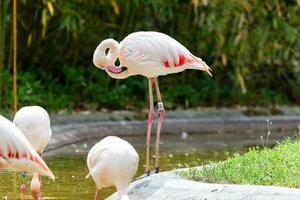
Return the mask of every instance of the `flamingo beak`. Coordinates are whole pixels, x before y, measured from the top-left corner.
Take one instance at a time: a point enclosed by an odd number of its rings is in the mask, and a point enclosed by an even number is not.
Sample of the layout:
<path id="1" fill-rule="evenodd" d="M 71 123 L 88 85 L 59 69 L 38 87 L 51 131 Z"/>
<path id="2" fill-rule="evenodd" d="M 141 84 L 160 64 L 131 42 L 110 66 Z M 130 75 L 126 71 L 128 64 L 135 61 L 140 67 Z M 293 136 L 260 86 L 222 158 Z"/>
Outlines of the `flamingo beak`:
<path id="1" fill-rule="evenodd" d="M 117 74 L 121 73 L 126 70 L 128 69 L 125 67 L 119 67 L 111 65 L 112 66 L 107 66 L 105 70 L 107 70 L 112 73 Z"/>
<path id="2" fill-rule="evenodd" d="M 211 77 L 213 77 L 212 72 L 211 74 L 212 70 L 211 68 L 207 66 L 207 67 L 204 71 L 208 73 Z"/>

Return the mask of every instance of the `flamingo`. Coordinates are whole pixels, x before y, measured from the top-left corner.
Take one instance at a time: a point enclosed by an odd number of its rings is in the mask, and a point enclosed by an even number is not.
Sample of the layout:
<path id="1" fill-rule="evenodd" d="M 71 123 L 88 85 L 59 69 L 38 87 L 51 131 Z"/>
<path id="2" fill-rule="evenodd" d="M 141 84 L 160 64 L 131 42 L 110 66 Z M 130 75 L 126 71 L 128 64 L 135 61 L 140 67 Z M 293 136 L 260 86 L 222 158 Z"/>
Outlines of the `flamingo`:
<path id="1" fill-rule="evenodd" d="M 95 193 L 94 200 L 97 200 L 99 197 L 99 189 L 106 187 L 115 186 L 117 190 L 118 194 L 120 200 L 128 200 L 127 188 L 129 183 L 135 174 L 137 170 L 139 159 L 138 155 L 134 148 L 126 141 L 115 136 L 108 136 L 103 139 L 92 147 L 88 154 L 87 159 L 87 164 L 89 171 L 87 178 L 91 175 L 95 183 L 97 188 Z"/>
<path id="2" fill-rule="evenodd" d="M 14 117 L 13 122 L 22 132 L 26 137 L 37 153 L 41 156 L 45 148 L 49 142 L 51 137 L 52 132 L 50 126 L 50 121 L 49 116 L 46 110 L 39 106 L 28 106 L 22 108 L 16 113 Z M 40 177 L 38 173 L 33 173 L 33 176 L 30 187 L 31 193 L 34 199 L 39 199 L 41 195 L 41 181 Z"/>
<path id="3" fill-rule="evenodd" d="M 20 171 L 24 171 L 32 173 L 37 173 L 41 175 L 47 176 L 54 180 L 54 176 L 46 164 L 43 160 L 38 154 L 23 134 L 20 129 L 16 127 L 13 123 L 4 117 L 0 115 L 0 169 L 12 169 Z"/>
<path id="4" fill-rule="evenodd" d="M 161 128 L 165 114 L 165 111 L 159 88 L 158 77 L 170 74 L 181 72 L 187 69 L 193 69 L 205 71 L 211 76 L 212 76 L 210 67 L 201 59 L 195 56 L 181 44 L 174 39 L 167 35 L 162 33 L 149 31 L 143 31 L 139 32 L 135 32 L 130 34 L 119 43 L 112 39 L 103 40 L 96 49 L 93 55 L 93 62 L 95 66 L 103 70 L 111 77 L 117 79 L 124 79 L 130 76 L 137 75 L 142 75 L 148 79 L 149 96 L 150 108 L 148 116 L 148 123 L 146 143 L 146 157 L 145 172 L 147 176 L 150 175 L 149 159 L 150 155 L 150 143 L 151 131 L 155 114 L 153 100 L 152 87 L 154 82 L 156 91 L 158 104 L 158 109 L 159 113 L 156 136 L 155 159 L 155 173 L 159 173 L 159 148 Z M 120 66 L 115 66 L 115 63 L 118 58 L 120 63 Z"/>

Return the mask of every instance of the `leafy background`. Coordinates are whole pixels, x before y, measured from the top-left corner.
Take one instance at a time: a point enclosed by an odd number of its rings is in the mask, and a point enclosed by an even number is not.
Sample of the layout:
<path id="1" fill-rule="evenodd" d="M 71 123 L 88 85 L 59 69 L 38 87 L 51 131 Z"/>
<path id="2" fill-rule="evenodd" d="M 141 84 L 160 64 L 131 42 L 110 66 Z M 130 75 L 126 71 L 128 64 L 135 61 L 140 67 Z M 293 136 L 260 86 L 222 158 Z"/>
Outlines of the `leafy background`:
<path id="1" fill-rule="evenodd" d="M 182 107 L 187 108 L 201 106 L 256 106 L 273 107 L 277 105 L 300 105 L 300 0 L 188 0 L 77 0 L 71 1 L 49 0 L 38 1 L 32 0 L 19 0 L 18 5 L 18 61 L 19 105 L 39 104 L 54 112 L 63 109 L 91 109 L 96 110 L 104 108 L 115 109 L 131 109 L 147 107 L 147 80 L 140 76 L 132 77 L 125 80 L 113 80 L 92 65 L 93 52 L 98 44 L 104 39 L 111 37 L 119 41 L 131 32 L 142 30 L 160 31 L 172 36 L 209 64 L 213 70 L 213 79 L 198 71 L 189 70 L 182 73 L 160 77 L 160 83 L 165 103 L 168 108 Z M 0 35 L 0 109 L 10 110 L 12 106 L 12 2 L 7 0 L 1 0 Z"/>

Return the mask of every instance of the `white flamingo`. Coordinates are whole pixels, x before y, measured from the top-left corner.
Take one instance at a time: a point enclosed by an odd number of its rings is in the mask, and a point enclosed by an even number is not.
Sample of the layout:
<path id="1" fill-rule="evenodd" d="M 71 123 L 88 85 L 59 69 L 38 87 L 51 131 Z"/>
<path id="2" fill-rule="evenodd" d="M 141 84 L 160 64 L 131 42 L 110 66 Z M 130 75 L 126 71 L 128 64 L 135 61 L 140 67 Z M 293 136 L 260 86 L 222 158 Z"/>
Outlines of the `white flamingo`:
<path id="1" fill-rule="evenodd" d="M 49 116 L 46 110 L 39 106 L 28 106 L 22 108 L 16 113 L 14 117 L 13 122 L 23 133 L 36 151 L 41 155 L 49 142 L 51 137 L 52 132 L 50 126 L 50 121 Z M 34 173 L 32 178 L 30 190 L 34 199 L 39 199 L 41 196 L 41 180 L 38 173 Z"/>
<path id="2" fill-rule="evenodd" d="M 120 200 L 128 200 L 127 187 L 129 183 L 135 174 L 137 170 L 139 160 L 139 156 L 133 147 L 129 143 L 124 140 L 114 136 L 108 136 L 93 146 L 89 152 L 87 158 L 87 165 L 89 169 L 89 173 L 87 177 L 91 176 L 95 182 L 97 187 L 94 199 L 95 200 L 99 199 L 99 189 L 106 187 L 115 186 L 117 190 L 118 194 Z"/>
<path id="3" fill-rule="evenodd" d="M 47 165 L 34 149 L 32 146 L 23 134 L 20 129 L 15 126 L 12 122 L 0 115 L 0 169 L 14 169 L 20 171 L 24 171 L 32 173 L 37 173 L 41 175 L 49 176 L 52 179 L 54 179 L 54 175 L 49 169 Z"/>
<path id="4" fill-rule="evenodd" d="M 161 126 L 164 118 L 165 112 L 158 84 L 158 76 L 161 76 L 184 71 L 186 69 L 193 69 L 206 71 L 210 75 L 211 75 L 209 66 L 202 60 L 191 53 L 182 45 L 174 39 L 162 33 L 156 32 L 136 32 L 127 36 L 119 43 L 112 39 L 107 39 L 101 42 L 94 52 L 93 59 L 94 64 L 99 68 L 106 71 L 111 78 L 123 79 L 133 75 L 141 75 L 148 78 L 149 93 L 150 109 L 148 117 L 148 125 L 146 145 L 146 174 L 150 176 L 149 159 L 150 138 L 153 121 L 155 114 L 153 101 L 152 86 L 154 81 L 157 95 L 159 115 L 158 119 L 156 143 L 155 156 L 155 172 L 159 173 L 159 146 Z M 118 58 L 120 62 L 120 66 L 115 66 L 115 62 Z M 105 52 L 109 49 L 108 53 Z"/>

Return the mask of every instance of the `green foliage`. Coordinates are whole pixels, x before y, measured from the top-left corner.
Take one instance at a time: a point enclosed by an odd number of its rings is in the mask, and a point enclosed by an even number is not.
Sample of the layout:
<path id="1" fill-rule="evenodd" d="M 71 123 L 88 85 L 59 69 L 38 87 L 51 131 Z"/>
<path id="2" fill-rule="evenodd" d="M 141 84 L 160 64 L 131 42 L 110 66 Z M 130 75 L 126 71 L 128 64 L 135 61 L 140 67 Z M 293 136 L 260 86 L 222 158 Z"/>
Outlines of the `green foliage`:
<path id="1" fill-rule="evenodd" d="M 246 154 L 242 155 L 236 154 L 232 157 L 228 157 L 228 159 L 222 162 L 216 163 L 212 163 L 200 169 L 195 168 L 184 172 L 179 172 L 182 176 L 199 181 L 223 183 L 247 184 L 266 185 L 274 185 L 300 188 L 300 169 L 299 171 L 300 161 L 299 153 L 300 151 L 300 141 L 298 137 L 298 140 L 294 141 L 288 139 L 277 145 L 272 149 L 266 147 L 262 149 L 258 148 L 250 148 Z"/>
<path id="2" fill-rule="evenodd" d="M 250 0 L 239 1 L 235 0 L 186 1 L 178 0 L 129 0 L 119 0 L 61 1 L 47 0 L 43 1 L 23 0 L 19 2 L 18 26 L 19 30 L 19 60 L 18 64 L 21 74 L 32 73 L 18 79 L 22 85 L 24 80 L 34 81 L 20 86 L 20 98 L 21 104 L 29 103 L 33 104 L 42 102 L 54 110 L 63 108 L 88 107 L 99 109 L 104 107 L 117 108 L 147 107 L 144 102 L 147 98 L 147 82 L 140 77 L 133 77 L 123 81 L 112 80 L 104 73 L 94 67 L 92 63 L 93 52 L 101 40 L 111 37 L 120 40 L 132 32 L 142 30 L 151 30 L 163 32 L 172 36 L 209 64 L 213 70 L 213 79 L 195 70 L 160 78 L 163 95 L 166 101 L 167 107 L 193 107 L 201 105 L 208 106 L 230 106 L 234 105 L 263 106 L 281 104 L 300 104 L 300 26 L 300 2 L 295 0 L 268 0 L 264 1 Z M 11 106 L 9 100 L 11 85 L 3 80 L 4 72 L 11 76 L 11 46 L 9 38 L 11 31 L 11 9 L 5 9 L 11 6 L 10 1 L 3 1 L 2 8 L 2 25 L 0 31 L 2 44 L 5 34 L 4 50 L 0 57 L 0 89 L 1 107 Z M 31 91 L 23 91 L 29 89 L 28 85 L 35 88 L 36 93 L 26 96 Z"/>

